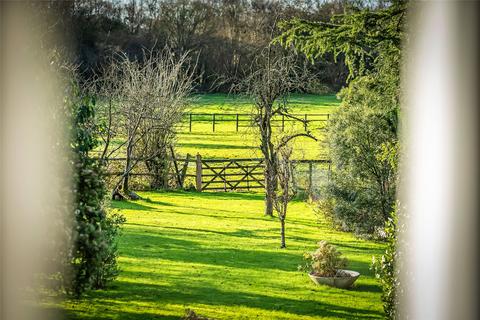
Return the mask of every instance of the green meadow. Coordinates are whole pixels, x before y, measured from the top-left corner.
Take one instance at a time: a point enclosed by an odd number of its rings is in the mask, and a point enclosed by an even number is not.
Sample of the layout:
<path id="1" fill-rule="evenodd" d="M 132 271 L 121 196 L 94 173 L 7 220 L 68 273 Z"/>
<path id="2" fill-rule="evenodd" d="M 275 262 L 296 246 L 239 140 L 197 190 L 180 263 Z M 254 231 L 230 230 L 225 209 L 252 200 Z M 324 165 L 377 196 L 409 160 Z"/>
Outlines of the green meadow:
<path id="1" fill-rule="evenodd" d="M 280 249 L 279 220 L 263 216 L 263 197 L 262 193 L 232 192 L 225 193 L 172 191 L 168 192 L 140 192 L 141 201 L 111 201 L 111 210 L 121 212 L 127 219 L 119 244 L 120 252 L 119 262 L 122 272 L 108 290 L 90 292 L 81 300 L 66 300 L 60 306 L 70 319 L 180 319 L 188 308 L 199 314 L 214 319 L 379 319 L 383 317 L 380 287 L 369 268 L 372 256 L 382 254 L 384 244 L 358 239 L 350 234 L 334 230 L 321 214 L 314 214 L 313 205 L 300 201 L 293 201 L 290 205 L 286 222 L 287 249 Z M 185 121 L 179 129 L 177 152 L 184 155 L 200 153 L 204 157 L 219 158 L 242 157 L 260 157 L 254 127 L 241 127 L 237 133 L 234 122 L 219 122 L 213 131 L 207 115 L 205 122 L 192 123 L 192 133 Z M 306 274 L 296 271 L 304 252 L 313 250 L 320 239 L 334 243 L 350 262 L 349 268 L 362 273 L 354 288 L 346 290 L 314 285 Z M 195 96 L 195 103 L 190 111 L 196 113 L 252 113 L 252 103 L 244 98 L 218 94 Z M 291 113 L 306 114 L 332 113 L 339 103 L 335 96 L 293 95 Z M 320 141 L 298 139 L 293 143 L 296 158 L 311 159 L 321 158 L 325 151 L 321 142 L 322 132 L 320 127 L 315 131 Z M 275 129 L 279 136 L 304 130 L 302 125 L 287 125 L 283 133 L 279 127 Z"/>
<path id="2" fill-rule="evenodd" d="M 261 157 L 258 138 L 255 127 L 250 125 L 247 121 L 240 121 L 240 126 L 237 133 L 235 120 L 236 114 L 247 114 L 240 116 L 240 120 L 247 120 L 254 110 L 252 102 L 245 98 L 233 95 L 217 94 L 195 95 L 193 106 L 187 111 L 198 115 L 193 117 L 191 133 L 187 115 L 179 129 L 177 148 L 177 152 L 183 155 L 189 154 L 194 155 L 199 153 L 206 158 L 250 158 Z M 327 120 L 327 115 L 333 112 L 340 102 L 333 94 L 324 96 L 304 94 L 294 94 L 289 98 L 290 112 L 303 119 L 305 114 L 310 115 L 309 120 L 313 120 L 308 129 L 317 137 L 318 141 L 307 138 L 301 137 L 293 141 L 294 159 L 314 159 L 325 158 L 326 149 L 322 143 L 324 135 L 323 129 L 327 122 L 318 120 Z M 302 123 L 297 121 L 285 122 L 283 132 L 281 128 L 281 118 L 277 118 L 274 129 L 278 139 L 285 135 L 306 131 Z M 213 133 L 212 116 L 215 112 L 217 121 L 215 125 L 215 131 Z"/>

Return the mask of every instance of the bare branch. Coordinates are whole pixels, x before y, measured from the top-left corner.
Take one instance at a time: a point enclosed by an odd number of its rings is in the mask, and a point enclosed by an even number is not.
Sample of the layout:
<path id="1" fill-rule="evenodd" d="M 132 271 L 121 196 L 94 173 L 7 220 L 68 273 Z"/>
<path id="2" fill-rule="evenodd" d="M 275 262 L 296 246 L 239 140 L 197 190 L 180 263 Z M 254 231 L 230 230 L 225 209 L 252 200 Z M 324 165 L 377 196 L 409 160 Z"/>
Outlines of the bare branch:
<path id="1" fill-rule="evenodd" d="M 295 134 L 288 136 L 282 138 L 280 143 L 276 146 L 277 150 L 279 150 L 283 148 L 292 140 L 299 137 L 305 137 L 318 141 L 318 139 L 309 133 L 298 133 L 296 134 Z"/>

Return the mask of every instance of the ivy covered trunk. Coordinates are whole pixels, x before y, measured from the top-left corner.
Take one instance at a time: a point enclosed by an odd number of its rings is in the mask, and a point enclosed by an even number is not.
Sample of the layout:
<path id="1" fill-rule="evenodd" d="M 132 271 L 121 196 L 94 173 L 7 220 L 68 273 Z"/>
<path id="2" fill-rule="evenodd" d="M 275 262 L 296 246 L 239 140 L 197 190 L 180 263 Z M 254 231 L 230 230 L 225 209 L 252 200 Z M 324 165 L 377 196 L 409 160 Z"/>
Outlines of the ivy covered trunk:
<path id="1" fill-rule="evenodd" d="M 150 188 L 155 189 L 168 189 L 168 180 L 169 172 L 170 168 L 168 160 L 166 158 L 166 154 L 162 154 L 162 155 L 149 160 L 145 162 L 147 169 L 152 176 L 150 183 Z"/>

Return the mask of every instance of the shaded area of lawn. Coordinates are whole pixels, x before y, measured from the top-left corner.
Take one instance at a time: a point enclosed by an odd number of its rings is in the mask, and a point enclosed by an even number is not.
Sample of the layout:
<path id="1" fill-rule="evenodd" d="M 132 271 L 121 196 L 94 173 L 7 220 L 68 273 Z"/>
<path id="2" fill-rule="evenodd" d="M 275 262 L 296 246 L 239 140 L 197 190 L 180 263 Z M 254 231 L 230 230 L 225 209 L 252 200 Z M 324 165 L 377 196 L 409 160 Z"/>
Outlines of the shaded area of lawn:
<path id="1" fill-rule="evenodd" d="M 383 246 L 377 243 L 355 239 L 349 234 L 332 230 L 326 222 L 315 223 L 316 218 L 307 204 L 300 202 L 292 203 L 287 221 L 287 249 L 279 249 L 278 220 L 262 216 L 263 200 L 261 194 L 243 193 L 225 193 L 150 192 L 141 194 L 146 200 L 131 202 L 113 202 L 112 206 L 122 212 L 127 218 L 120 244 L 120 264 L 123 271 L 109 290 L 92 292 L 88 297 L 78 302 L 68 301 L 62 305 L 71 319 L 179 319 L 187 308 L 191 308 L 200 314 L 217 319 L 369 319 L 382 317 L 380 290 L 369 269 L 372 254 L 380 254 Z M 304 251 L 313 249 L 319 239 L 325 239 L 336 244 L 351 262 L 351 268 L 362 272 L 355 289 L 345 290 L 313 285 L 307 276 L 296 271 Z"/>

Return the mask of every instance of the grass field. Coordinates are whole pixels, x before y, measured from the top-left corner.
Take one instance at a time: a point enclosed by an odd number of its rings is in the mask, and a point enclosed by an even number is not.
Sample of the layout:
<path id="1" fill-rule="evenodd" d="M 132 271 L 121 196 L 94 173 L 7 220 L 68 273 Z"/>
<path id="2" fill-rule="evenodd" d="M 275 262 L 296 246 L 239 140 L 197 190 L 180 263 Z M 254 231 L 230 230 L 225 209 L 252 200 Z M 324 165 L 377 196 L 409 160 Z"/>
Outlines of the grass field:
<path id="1" fill-rule="evenodd" d="M 216 93 L 214 94 L 201 94 L 194 97 L 194 103 L 190 111 L 200 113 L 219 113 L 223 112 L 228 113 L 247 113 L 251 111 L 252 106 L 252 102 L 246 98 L 241 96 Z M 288 99 L 292 112 L 305 113 L 328 113 L 338 106 L 339 102 L 335 95 L 324 95 L 302 94 L 292 94 Z"/>
<path id="2" fill-rule="evenodd" d="M 279 249 L 279 220 L 263 217 L 263 198 L 260 194 L 238 193 L 205 193 L 169 192 L 163 193 L 147 192 L 140 195 L 146 200 L 134 202 L 113 202 L 112 207 L 117 209 L 126 216 L 127 220 L 120 243 L 120 265 L 122 272 L 109 290 L 92 292 L 81 302 L 66 301 L 63 306 L 71 319 L 179 319 L 189 307 L 202 315 L 218 319 L 370 319 L 382 317 L 380 289 L 369 268 L 371 256 L 382 252 L 382 244 L 360 240 L 347 233 L 335 231 L 322 219 L 318 224 L 310 207 L 305 202 L 292 202 L 287 223 L 287 249 Z M 303 252 L 312 250 L 321 238 L 336 244 L 350 261 L 350 268 L 362 272 L 355 288 L 351 290 L 344 290 L 323 286 L 315 286 L 306 275 L 297 271 L 297 266 L 301 261 Z"/>
<path id="3" fill-rule="evenodd" d="M 255 128 L 249 127 L 241 127 L 237 133 L 235 122 L 220 122 L 215 125 L 215 132 L 212 131 L 211 117 L 204 116 L 205 122 L 193 122 L 191 133 L 186 120 L 179 130 L 177 150 L 182 155 L 189 153 L 194 156 L 198 153 L 207 158 L 229 158 L 238 157 L 243 158 L 260 157 L 259 142 L 255 134 Z M 221 94 L 207 94 L 194 97 L 195 104 L 188 111 L 194 113 L 226 113 L 230 114 L 243 113 L 251 113 L 253 105 L 248 99 L 236 96 Z M 318 96 L 320 95 L 294 94 L 289 98 L 291 113 L 302 114 L 330 114 L 341 102 L 333 95 Z M 307 138 L 297 138 L 293 143 L 295 150 L 294 159 L 317 159 L 325 157 L 325 150 L 321 143 Z M 305 131 L 301 123 L 286 125 L 285 134 Z M 321 142 L 324 133 L 319 129 L 321 123 L 312 123 L 312 131 Z M 282 136 L 281 130 L 277 127 L 278 139 Z M 326 118 L 312 116 L 311 119 Z M 234 120 L 233 115 L 229 119 Z"/>
<path id="4" fill-rule="evenodd" d="M 201 315 L 216 319 L 369 319 L 383 318 L 380 288 L 369 267 L 372 256 L 382 254 L 383 244 L 358 239 L 349 234 L 333 230 L 323 218 L 315 216 L 311 207 L 305 202 L 295 201 L 291 203 L 287 220 L 287 249 L 279 249 L 279 221 L 275 218 L 268 218 L 263 215 L 263 194 L 254 193 L 140 192 L 143 200 L 136 201 L 112 202 L 111 209 L 120 211 L 127 219 L 119 245 L 121 274 L 108 290 L 90 292 L 82 301 L 67 300 L 60 306 L 71 319 L 180 319 L 188 307 Z M 219 123 L 213 133 L 210 123 L 194 123 L 191 134 L 184 125 L 178 137 L 178 149 L 180 153 L 201 154 L 205 157 L 219 158 L 232 157 L 260 157 L 253 128 L 242 128 L 237 134 L 234 123 Z M 304 252 L 313 250 L 319 240 L 326 240 L 336 245 L 350 261 L 350 268 L 361 272 L 361 276 L 352 291 L 314 285 L 306 275 L 297 271 Z M 249 113 L 253 105 L 246 100 L 224 95 L 199 95 L 191 112 L 202 113 Z M 293 113 L 331 113 L 340 102 L 333 96 L 294 95 L 291 100 Z M 321 157 L 322 150 L 319 141 L 295 140 L 296 158 L 315 159 Z M 287 128 L 292 132 L 302 130 L 302 126 Z"/>

